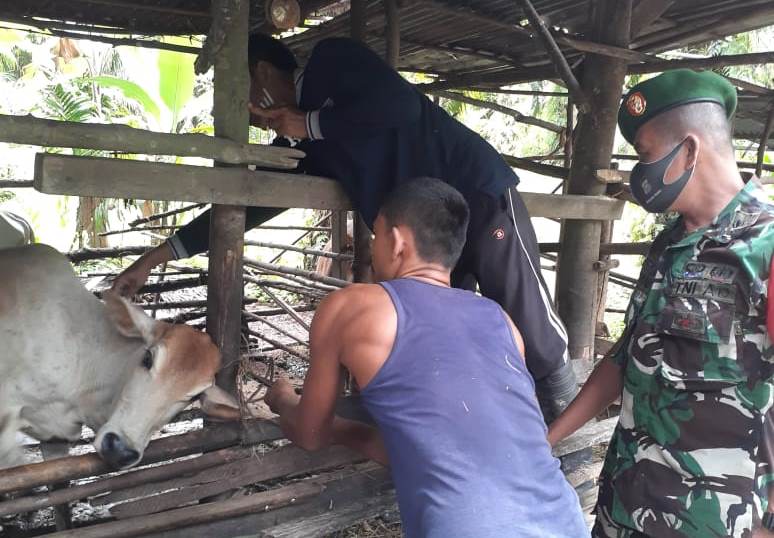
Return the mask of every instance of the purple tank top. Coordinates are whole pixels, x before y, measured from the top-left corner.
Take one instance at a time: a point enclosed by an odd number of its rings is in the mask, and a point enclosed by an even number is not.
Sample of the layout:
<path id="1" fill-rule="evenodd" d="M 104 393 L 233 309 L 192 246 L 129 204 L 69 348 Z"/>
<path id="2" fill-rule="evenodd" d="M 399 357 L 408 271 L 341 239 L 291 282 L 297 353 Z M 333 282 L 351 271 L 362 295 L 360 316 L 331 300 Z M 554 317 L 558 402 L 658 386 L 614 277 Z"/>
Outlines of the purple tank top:
<path id="1" fill-rule="evenodd" d="M 534 383 L 526 368 L 500 307 L 494 302 L 467 291 L 437 286 L 409 278 L 380 283 L 390 296 L 397 312 L 397 333 L 393 348 L 385 363 L 362 392 L 362 400 L 379 427 L 387 447 L 405 535 L 409 538 L 517 538 L 581 538 L 589 536 L 575 492 L 565 479 L 546 439 L 546 428 L 535 394 Z"/>

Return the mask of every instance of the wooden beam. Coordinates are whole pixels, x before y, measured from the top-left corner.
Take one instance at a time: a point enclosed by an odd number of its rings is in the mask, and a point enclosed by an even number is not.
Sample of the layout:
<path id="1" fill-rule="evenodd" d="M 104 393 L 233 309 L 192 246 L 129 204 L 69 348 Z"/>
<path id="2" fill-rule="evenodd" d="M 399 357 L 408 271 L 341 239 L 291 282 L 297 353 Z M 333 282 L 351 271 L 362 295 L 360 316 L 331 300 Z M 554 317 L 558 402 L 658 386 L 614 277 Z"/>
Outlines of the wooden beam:
<path id="1" fill-rule="evenodd" d="M 36 158 L 35 186 L 38 191 L 50 194 L 85 195 L 101 197 L 118 197 L 161 200 L 203 201 L 226 204 L 241 203 L 253 206 L 284 207 L 302 207 L 339 210 L 350 209 L 351 205 L 339 183 L 329 179 L 310 176 L 227 168 L 212 168 L 118 159 L 78 157 L 39 153 Z M 598 219 L 606 220 L 619 218 L 622 202 L 608 197 L 564 196 L 524 192 L 522 196 L 531 215 L 536 217 Z M 532 162 L 531 169 L 543 171 L 566 169 Z M 121 192 L 116 192 L 115 185 L 121 185 Z"/>
<path id="2" fill-rule="evenodd" d="M 633 8 L 632 12 L 631 27 L 630 33 L 632 40 L 640 35 L 652 24 L 656 21 L 674 4 L 674 0 L 640 0 Z"/>
<path id="3" fill-rule="evenodd" d="M 554 38 L 558 44 L 565 45 L 581 52 L 598 54 L 627 60 L 631 62 L 638 62 L 658 60 L 657 57 L 626 48 L 619 47 L 561 36 Z"/>
<path id="4" fill-rule="evenodd" d="M 488 25 L 495 28 L 512 32 L 526 38 L 531 37 L 529 31 L 517 24 L 507 22 L 468 7 L 456 6 L 452 6 L 437 0 L 414 0 L 415 3 L 430 8 L 436 12 L 451 16 L 469 23 L 473 22 Z"/>
<path id="5" fill-rule="evenodd" d="M 520 90 L 492 87 L 466 87 L 459 90 L 469 91 L 473 91 L 485 93 L 493 93 L 511 95 L 537 96 L 558 97 L 569 97 L 567 92 L 544 91 L 526 90 Z"/>
<path id="6" fill-rule="evenodd" d="M 182 16 L 186 17 L 209 18 L 211 13 L 205 11 L 200 11 L 171 7 L 118 0 L 72 0 L 73 2 L 107 6 L 113 8 L 123 8 L 128 9 L 134 12 L 144 11 Z"/>
<path id="7" fill-rule="evenodd" d="M 523 192 L 519 192 L 531 217 L 538 217 L 577 220 L 615 220 L 621 217 L 625 203 L 617 199 L 602 195 L 593 196 L 589 195 L 566 195 Z"/>
<path id="8" fill-rule="evenodd" d="M 662 72 L 677 69 L 706 69 L 731 66 L 766 64 L 774 63 L 774 51 L 765 52 L 731 55 L 726 55 L 695 59 L 665 60 L 659 60 L 641 64 L 630 65 L 628 69 L 628 74 L 641 74 Z"/>
<path id="9" fill-rule="evenodd" d="M 525 115 L 515 110 L 496 103 L 470 97 L 458 92 L 440 90 L 429 93 L 448 99 L 496 111 L 509 116 L 518 122 L 542 128 L 557 133 L 562 133 L 565 129 L 561 126 L 545 120 Z"/>
<path id="10" fill-rule="evenodd" d="M 545 22 L 535 9 L 530 0 L 518 0 L 527 18 L 543 44 L 559 75 L 566 84 L 569 92 L 579 110 L 585 113 L 590 112 L 590 107 L 589 102 L 573 72 L 562 52 L 546 26 Z"/>
<path id="11" fill-rule="evenodd" d="M 351 204 L 339 183 L 329 179 L 312 176 L 266 171 L 252 171 L 240 168 L 215 168 L 119 159 L 81 157 L 49 154 L 37 154 L 34 183 L 36 189 L 47 194 L 62 194 L 103 197 L 216 203 L 271 207 L 304 207 L 318 209 L 351 209 Z"/>
<path id="12" fill-rule="evenodd" d="M 561 179 L 567 179 L 569 171 L 569 169 L 561 166 L 549 165 L 531 160 L 517 157 L 505 154 L 501 154 L 506 163 L 515 168 L 528 171 L 545 176 L 558 178 Z"/>
<path id="13" fill-rule="evenodd" d="M 0 142 L 49 147 L 62 147 L 112 151 L 128 153 L 201 157 L 231 164 L 252 164 L 267 167 L 289 169 L 297 167 L 299 159 L 303 158 L 303 152 L 294 149 L 236 142 L 222 137 L 213 137 L 201 134 L 174 134 L 162 133 L 113 124 L 88 124 L 42 119 L 31 116 L 0 115 Z"/>

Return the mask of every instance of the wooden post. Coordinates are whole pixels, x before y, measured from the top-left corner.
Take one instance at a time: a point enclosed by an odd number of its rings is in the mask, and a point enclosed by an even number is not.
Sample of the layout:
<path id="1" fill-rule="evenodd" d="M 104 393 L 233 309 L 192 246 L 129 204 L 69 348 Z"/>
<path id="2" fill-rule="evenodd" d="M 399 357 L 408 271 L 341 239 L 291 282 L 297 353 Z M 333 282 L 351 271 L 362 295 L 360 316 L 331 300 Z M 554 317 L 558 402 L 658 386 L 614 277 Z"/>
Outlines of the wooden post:
<path id="1" fill-rule="evenodd" d="M 344 250 L 347 240 L 347 216 L 348 212 L 344 211 L 332 211 L 330 215 L 331 235 L 330 239 L 331 243 L 331 252 L 341 254 Z M 346 280 L 347 277 L 345 269 L 345 260 L 341 258 L 332 260 L 330 276 L 337 279 Z"/>
<path id="2" fill-rule="evenodd" d="M 371 263 L 370 240 L 371 232 L 359 213 L 355 212 L 353 216 L 353 236 L 354 248 L 353 277 L 355 282 L 365 282 L 370 280 L 370 267 Z M 364 42 L 367 34 L 367 0 L 351 0 L 350 7 L 351 38 Z"/>
<path id="3" fill-rule="evenodd" d="M 236 377 L 239 361 L 242 300 L 243 294 L 242 261 L 245 224 L 245 211 L 243 206 L 223 205 L 213 205 L 211 212 L 207 317 L 207 330 L 221 351 L 222 359 L 222 368 L 217 377 L 218 384 L 232 393 L 236 392 L 237 382 Z M 247 65 L 247 48 L 249 9 L 249 0 L 212 0 L 213 23 L 208 39 L 214 40 L 215 61 L 214 66 L 214 103 L 213 112 L 215 135 L 242 143 L 247 143 L 249 127 L 247 109 L 249 83 Z"/>
<path id="4" fill-rule="evenodd" d="M 578 129 L 568 182 L 568 193 L 592 195 L 604 193 L 605 185 L 595 180 L 595 169 L 609 167 L 616 129 L 617 111 L 627 70 L 627 61 L 610 57 L 588 54 L 582 82 L 584 93 L 590 100 L 591 113 L 580 114 Z M 559 314 L 568 329 L 570 358 L 593 360 L 595 321 L 595 305 L 598 277 L 593 265 L 599 258 L 602 227 L 599 221 L 581 220 L 563 223 L 562 257 L 557 276 L 557 298 Z M 627 48 L 630 38 L 630 27 L 632 0 L 596 0 L 594 4 L 594 41 Z"/>
<path id="5" fill-rule="evenodd" d="M 385 35 L 386 37 L 385 43 L 386 45 L 385 58 L 388 64 L 393 67 L 397 67 L 400 51 L 400 17 L 398 0 L 384 0 L 384 4 L 386 23 Z"/>

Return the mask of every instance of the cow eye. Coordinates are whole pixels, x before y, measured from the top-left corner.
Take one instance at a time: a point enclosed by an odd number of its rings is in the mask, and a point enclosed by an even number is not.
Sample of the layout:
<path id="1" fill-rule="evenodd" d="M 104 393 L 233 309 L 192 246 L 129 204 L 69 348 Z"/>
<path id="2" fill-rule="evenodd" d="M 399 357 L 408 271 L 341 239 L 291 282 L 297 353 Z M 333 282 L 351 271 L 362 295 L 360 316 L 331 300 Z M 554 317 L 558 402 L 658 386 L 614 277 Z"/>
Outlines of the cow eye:
<path id="1" fill-rule="evenodd" d="M 146 351 L 143 358 L 142 365 L 142 366 L 148 370 L 152 370 L 151 369 L 153 365 L 153 358 L 151 350 L 146 350 Z"/>

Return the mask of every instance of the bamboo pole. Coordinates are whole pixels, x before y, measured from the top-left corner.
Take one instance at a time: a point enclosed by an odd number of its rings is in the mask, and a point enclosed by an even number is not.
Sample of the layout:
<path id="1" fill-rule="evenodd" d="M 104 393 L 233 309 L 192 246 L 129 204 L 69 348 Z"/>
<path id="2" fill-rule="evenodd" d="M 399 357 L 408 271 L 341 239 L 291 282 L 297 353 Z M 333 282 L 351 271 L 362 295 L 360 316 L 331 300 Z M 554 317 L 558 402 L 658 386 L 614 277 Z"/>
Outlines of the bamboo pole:
<path id="1" fill-rule="evenodd" d="M 324 216 L 319 219 L 314 223 L 313 223 L 312 227 L 320 227 L 325 221 L 331 213 L 326 212 Z M 295 239 L 291 244 L 295 245 L 309 235 L 312 231 L 306 231 Z M 270 261 L 270 263 L 276 263 L 281 257 L 285 253 L 283 251 L 279 253 L 274 257 Z"/>
<path id="2" fill-rule="evenodd" d="M 310 331 L 310 325 L 288 304 L 279 297 L 272 292 L 266 287 L 261 286 L 261 290 L 266 294 L 274 301 L 277 306 L 284 310 L 300 325 L 308 332 Z"/>
<path id="3" fill-rule="evenodd" d="M 293 149 L 231 141 L 223 137 L 198 134 L 168 134 L 112 124 L 89 124 L 42 119 L 31 116 L 0 115 L 0 142 L 5 142 L 38 146 L 79 148 L 144 154 L 186 156 L 208 158 L 231 164 L 253 164 L 267 167 L 289 169 L 295 168 L 303 153 Z"/>
<path id="4" fill-rule="evenodd" d="M 204 207 L 206 203 L 197 203 L 176 209 L 151 215 L 133 220 L 129 224 L 130 227 L 135 227 L 141 224 L 147 223 L 156 220 L 160 220 L 170 216 L 176 215 L 193 210 Z"/>
<path id="5" fill-rule="evenodd" d="M 133 255 L 142 255 L 153 247 L 147 246 L 124 246 L 126 247 L 104 248 L 84 248 L 66 253 L 66 255 L 72 263 L 79 263 L 90 260 L 112 258 Z"/>
<path id="6" fill-rule="evenodd" d="M 264 324 L 283 335 L 296 341 L 297 343 L 308 347 L 309 343 L 278 325 L 270 321 L 264 317 L 258 316 L 246 310 L 243 310 L 242 315 L 249 321 L 259 322 Z"/>
<path id="7" fill-rule="evenodd" d="M 398 0 L 383 0 L 385 13 L 386 23 L 385 58 L 388 64 L 394 67 L 397 67 L 400 54 L 400 16 Z"/>
<path id="8" fill-rule="evenodd" d="M 341 288 L 352 284 L 347 281 L 330 277 L 326 277 L 310 271 L 271 264 L 248 258 L 245 258 L 244 262 L 246 266 L 261 270 L 282 274 L 288 274 L 304 278 L 308 280 L 325 284 L 332 287 Z"/>
<path id="9" fill-rule="evenodd" d="M 546 26 L 545 22 L 535 9 L 530 0 L 518 0 L 527 18 L 543 44 L 559 75 L 566 84 L 569 92 L 580 111 L 584 113 L 591 112 L 589 101 L 574 74 L 562 52 Z"/>
<path id="10" fill-rule="evenodd" d="M 272 249 L 279 249 L 279 250 L 296 252 L 308 255 L 330 258 L 336 260 L 350 260 L 354 257 L 351 255 L 341 253 L 308 248 L 298 247 L 291 245 L 268 242 L 248 240 L 245 240 L 245 246 L 254 246 Z"/>
<path id="11" fill-rule="evenodd" d="M 263 334 L 258 332 L 251 329 L 245 329 L 246 333 L 259 339 L 263 340 L 272 345 L 276 348 L 307 362 L 309 361 L 309 357 L 282 343 Z"/>
<path id="12" fill-rule="evenodd" d="M 758 177 L 762 175 L 765 156 L 771 134 L 774 127 L 774 101 L 772 101 L 759 145 L 757 156 L 757 160 L 755 172 Z"/>
<path id="13" fill-rule="evenodd" d="M 537 118 L 525 115 L 515 110 L 496 103 L 491 102 L 469 97 L 461 93 L 451 91 L 439 90 L 428 92 L 430 93 L 448 99 L 499 112 L 509 116 L 518 122 L 542 128 L 560 134 L 563 130 L 562 126 Z"/>

